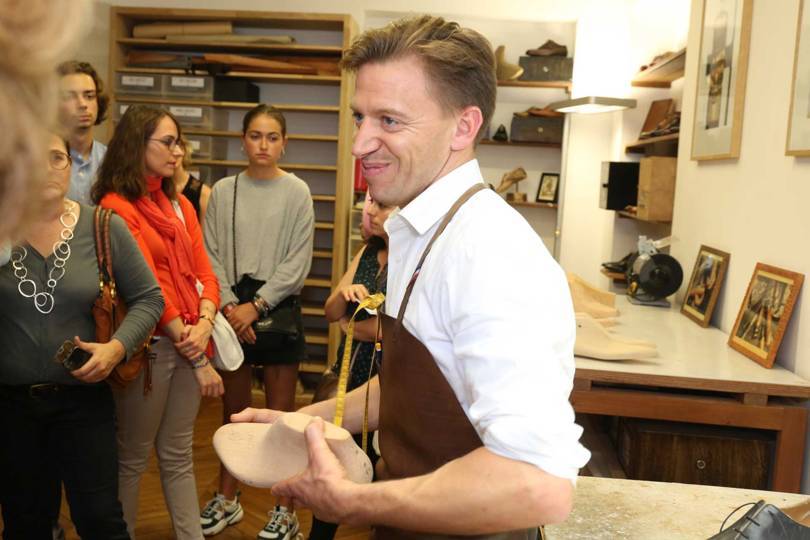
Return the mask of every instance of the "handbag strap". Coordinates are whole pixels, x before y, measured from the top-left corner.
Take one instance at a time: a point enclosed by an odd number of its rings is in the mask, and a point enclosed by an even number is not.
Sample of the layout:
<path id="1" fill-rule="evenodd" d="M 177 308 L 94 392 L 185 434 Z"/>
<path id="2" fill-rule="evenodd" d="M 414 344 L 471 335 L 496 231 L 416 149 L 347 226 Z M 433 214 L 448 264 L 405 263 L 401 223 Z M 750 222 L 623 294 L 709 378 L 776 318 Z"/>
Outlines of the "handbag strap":
<path id="1" fill-rule="evenodd" d="M 109 285 L 112 296 L 115 297 L 115 282 L 112 267 L 111 247 L 110 236 L 110 222 L 112 210 L 103 208 L 99 206 L 94 210 L 94 233 L 95 245 L 99 274 L 99 286 L 100 292 L 103 292 L 104 286 Z"/>
<path id="2" fill-rule="evenodd" d="M 237 252 L 236 237 L 236 217 L 237 197 L 237 193 L 239 173 L 238 172 L 234 180 L 232 214 L 232 252 L 233 258 L 234 280 L 234 284 L 239 283 L 237 268 L 237 257 L 236 250 Z"/>

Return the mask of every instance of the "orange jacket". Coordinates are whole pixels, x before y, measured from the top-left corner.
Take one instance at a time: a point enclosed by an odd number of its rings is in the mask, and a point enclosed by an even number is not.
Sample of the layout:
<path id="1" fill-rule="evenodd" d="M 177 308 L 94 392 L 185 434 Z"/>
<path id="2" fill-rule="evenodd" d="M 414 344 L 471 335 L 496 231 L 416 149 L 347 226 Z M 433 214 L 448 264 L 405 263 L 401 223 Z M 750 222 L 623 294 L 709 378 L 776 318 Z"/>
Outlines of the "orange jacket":
<path id="1" fill-rule="evenodd" d="M 123 197 L 114 193 L 107 193 L 100 202 L 101 207 L 112 209 L 123 218 L 138 244 L 160 285 L 165 301 L 165 307 L 158 325 L 160 329 L 171 320 L 180 316 L 180 311 L 177 307 L 177 294 L 172 284 L 166 247 L 159 234 L 133 204 Z M 185 196 L 177 195 L 192 244 L 194 255 L 194 269 L 198 279 L 203 285 L 202 297 L 211 300 L 218 309 L 220 301 L 218 280 L 212 269 L 204 246 L 202 233 L 195 209 Z"/>

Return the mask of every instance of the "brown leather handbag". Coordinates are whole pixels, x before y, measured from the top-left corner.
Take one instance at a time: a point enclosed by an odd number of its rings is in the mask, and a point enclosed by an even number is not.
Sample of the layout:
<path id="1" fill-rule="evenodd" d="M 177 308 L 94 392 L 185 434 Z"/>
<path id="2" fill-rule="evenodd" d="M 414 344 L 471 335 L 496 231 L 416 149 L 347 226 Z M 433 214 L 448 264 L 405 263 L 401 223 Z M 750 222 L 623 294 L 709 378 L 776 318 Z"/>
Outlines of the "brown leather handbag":
<path id="1" fill-rule="evenodd" d="M 118 296 L 113 271 L 110 241 L 110 221 L 113 211 L 99 207 L 94 211 L 94 225 L 95 243 L 99 272 L 99 294 L 92 309 L 96 327 L 96 342 L 107 343 L 124 320 L 127 310 L 124 300 Z M 115 386 L 123 387 L 138 376 L 142 369 L 146 370 L 144 380 L 144 395 L 151 390 L 151 363 L 149 359 L 149 345 L 151 335 L 130 357 L 128 361 L 119 363 L 106 379 Z"/>

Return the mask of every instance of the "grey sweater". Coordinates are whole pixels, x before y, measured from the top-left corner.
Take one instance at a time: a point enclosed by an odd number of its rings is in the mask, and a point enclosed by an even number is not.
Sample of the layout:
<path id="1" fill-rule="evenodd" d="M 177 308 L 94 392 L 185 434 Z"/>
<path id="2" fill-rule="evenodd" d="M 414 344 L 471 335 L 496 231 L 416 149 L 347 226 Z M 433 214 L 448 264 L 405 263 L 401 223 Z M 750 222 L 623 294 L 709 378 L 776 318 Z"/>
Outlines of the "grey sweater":
<path id="1" fill-rule="evenodd" d="M 65 274 L 57 283 L 54 293 L 55 305 L 50 314 L 44 315 L 35 309 L 33 298 L 25 298 L 18 292 L 18 282 L 10 262 L 0 268 L 0 384 L 17 385 L 50 382 L 69 384 L 85 384 L 70 375 L 64 367 L 52 360 L 63 342 L 76 336 L 87 342 L 95 342 L 95 324 L 92 314 L 92 307 L 99 292 L 99 281 L 93 231 L 93 207 L 81 205 L 81 213 L 70 244 L 71 254 L 65 266 Z M 110 231 L 113 271 L 118 291 L 127 304 L 128 314 L 113 337 L 124 343 L 128 356 L 144 341 L 162 313 L 164 302 L 156 280 L 123 220 L 117 216 L 112 217 Z M 26 245 L 28 253 L 23 263 L 28 271 L 28 277 L 36 282 L 38 292 L 43 291 L 54 261 L 52 254 L 46 260 L 34 249 Z"/>
<path id="2" fill-rule="evenodd" d="M 239 174 L 236 211 L 236 255 L 238 276 L 235 276 L 234 264 L 233 199 L 235 176 L 220 179 L 213 187 L 204 220 L 204 237 L 211 264 L 220 284 L 222 305 L 238 301 L 230 288 L 244 275 L 267 282 L 257 292 L 272 308 L 288 296 L 299 293 L 310 270 L 314 231 L 314 208 L 308 185 L 294 174 L 288 173 L 279 178 L 256 180 L 243 173 Z"/>

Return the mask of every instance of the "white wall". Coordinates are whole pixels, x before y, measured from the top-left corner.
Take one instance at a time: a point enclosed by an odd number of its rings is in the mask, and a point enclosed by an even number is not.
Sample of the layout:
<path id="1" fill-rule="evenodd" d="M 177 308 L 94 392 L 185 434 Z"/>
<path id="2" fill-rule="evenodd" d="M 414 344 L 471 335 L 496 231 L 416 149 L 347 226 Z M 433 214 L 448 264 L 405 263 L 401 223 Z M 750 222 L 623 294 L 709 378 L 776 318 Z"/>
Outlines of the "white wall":
<path id="1" fill-rule="evenodd" d="M 799 1 L 754 2 L 751 43 L 746 91 L 740 159 L 701 163 L 690 160 L 698 58 L 701 0 L 693 0 L 683 98 L 683 123 L 679 155 L 673 233 L 678 239 L 671 253 L 683 263 L 686 271 L 690 273 L 700 245 L 705 244 L 731 253 L 731 260 L 725 284 L 715 313 L 714 324 L 730 333 L 756 262 L 763 262 L 810 276 L 810 251 L 807 246 L 810 233 L 810 159 L 784 156 L 790 100 L 796 27 Z M 806 301 L 808 290 L 806 286 L 797 303 L 777 359 L 778 363 L 806 378 L 810 377 L 810 302 Z M 806 465 L 803 486 L 806 493 L 810 488 L 810 474 Z"/>

